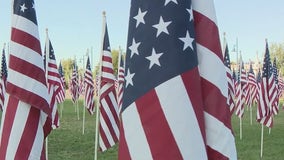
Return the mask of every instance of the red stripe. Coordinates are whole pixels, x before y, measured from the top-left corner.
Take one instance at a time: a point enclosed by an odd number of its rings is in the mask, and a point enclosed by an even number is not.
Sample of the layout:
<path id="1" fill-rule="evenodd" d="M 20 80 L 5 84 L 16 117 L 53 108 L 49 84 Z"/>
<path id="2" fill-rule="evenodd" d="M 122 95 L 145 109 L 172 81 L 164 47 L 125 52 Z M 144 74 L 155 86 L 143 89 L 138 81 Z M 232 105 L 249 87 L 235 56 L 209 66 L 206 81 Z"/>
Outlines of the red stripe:
<path id="1" fill-rule="evenodd" d="M 212 21 L 207 17 L 194 10 L 193 9 L 194 19 L 194 24 L 196 39 L 197 43 L 198 43 L 210 50 L 214 53 L 222 60 L 223 58 L 219 37 L 218 28 L 214 22 Z"/>
<path id="2" fill-rule="evenodd" d="M 12 28 L 11 35 L 11 41 L 13 41 L 29 48 L 33 50 L 39 54 L 40 56 L 41 54 L 41 48 L 40 41 L 35 37 L 30 34 L 23 31 L 19 30 L 16 28 Z"/>
<path id="3" fill-rule="evenodd" d="M 174 137 L 169 126 L 166 118 L 160 105 L 159 100 L 155 91 L 156 90 L 151 90 L 140 98 L 136 100 L 137 109 L 140 116 L 141 121 L 152 155 L 153 159 L 157 160 L 161 160 L 170 159 L 179 160 L 183 159 L 179 149 L 174 139 Z"/>
<path id="4" fill-rule="evenodd" d="M 203 140 L 205 141 L 205 126 L 203 106 L 201 94 L 201 88 L 200 81 L 201 81 L 197 67 L 194 68 L 182 74 L 181 76 L 187 92 L 191 101 L 193 109 L 197 118 L 201 133 L 202 133 Z M 195 129 L 197 129 L 196 127 Z"/>
<path id="5" fill-rule="evenodd" d="M 120 127 L 120 135 L 119 142 L 118 155 L 118 159 L 121 160 L 131 160 L 131 156 L 130 155 L 128 146 L 126 142 L 124 131 L 123 123 L 121 122 L 124 120 L 121 120 Z"/>
<path id="6" fill-rule="evenodd" d="M 220 153 L 208 146 L 207 147 L 207 154 L 211 156 L 212 157 L 214 157 L 214 160 L 230 160 L 228 159 L 230 158 L 226 157 Z"/>
<path id="7" fill-rule="evenodd" d="M 39 110 L 36 108 L 31 106 L 25 126 L 20 142 L 16 152 L 15 159 L 28 159 L 31 153 L 31 149 L 32 149 L 39 125 L 40 117 L 40 110 Z M 38 144 L 34 144 L 37 146 L 38 146 Z M 17 107 L 21 107 L 23 106 L 19 106 Z"/>
<path id="8" fill-rule="evenodd" d="M 103 63 L 106 62 L 112 63 L 112 57 L 104 55 L 103 55 L 102 59 Z"/>
<path id="9" fill-rule="evenodd" d="M 7 106 L 6 110 L 5 115 L 1 115 L 6 117 L 3 118 L 2 116 L 2 120 L 4 120 L 3 124 L 2 137 L 0 147 L 0 159 L 3 160 L 5 159 L 8 145 L 9 143 L 10 135 L 13 124 L 15 117 L 16 112 L 19 100 L 15 98 L 12 96 L 8 96 L 9 100 L 8 98 Z"/>
<path id="10" fill-rule="evenodd" d="M 205 107 L 205 111 L 219 120 L 219 121 L 224 123 L 224 125 L 230 129 L 231 129 L 231 121 L 230 112 L 229 108 L 227 104 L 226 97 L 224 97 L 218 88 L 211 83 L 205 79 L 202 78 L 202 83 L 201 81 L 203 93 L 203 100 Z"/>
<path id="11" fill-rule="evenodd" d="M 51 113 L 51 111 L 49 107 L 49 103 L 44 99 L 38 95 L 32 92 L 28 91 L 23 88 L 21 88 L 12 84 L 12 83 L 7 82 L 7 92 L 10 93 L 10 94 L 21 98 L 22 101 L 32 105 L 33 106 L 41 110 L 47 114 L 48 115 L 52 114 Z"/>
<path id="12" fill-rule="evenodd" d="M 16 57 L 11 54 L 10 55 L 10 59 L 9 68 L 25 75 L 31 78 L 36 80 L 45 85 L 46 83 L 45 74 L 41 67 L 39 68 L 33 64 L 30 63 L 26 61 Z"/>

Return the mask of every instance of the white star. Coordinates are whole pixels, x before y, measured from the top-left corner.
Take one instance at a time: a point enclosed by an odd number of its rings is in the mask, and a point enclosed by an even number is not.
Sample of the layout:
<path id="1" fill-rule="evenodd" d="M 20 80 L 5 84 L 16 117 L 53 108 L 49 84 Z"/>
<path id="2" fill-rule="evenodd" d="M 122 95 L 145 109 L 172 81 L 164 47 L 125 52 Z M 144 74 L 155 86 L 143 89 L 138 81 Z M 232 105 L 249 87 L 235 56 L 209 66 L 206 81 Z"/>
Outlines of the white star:
<path id="1" fill-rule="evenodd" d="M 125 75 L 126 87 L 125 85 L 126 89 L 129 84 L 133 86 L 133 81 L 132 80 L 135 74 L 136 73 L 133 73 L 131 74 L 129 69 L 128 69 L 126 77 Z"/>
<path id="2" fill-rule="evenodd" d="M 189 14 L 190 20 L 189 18 L 190 23 L 193 19 L 193 13 L 192 8 L 188 9 L 187 10 Z"/>
<path id="3" fill-rule="evenodd" d="M 136 23 L 136 29 L 140 23 L 141 23 L 145 24 L 144 17 L 147 12 L 148 11 L 141 12 L 141 10 L 139 7 L 138 14 L 134 17 L 133 18 L 137 20 Z"/>
<path id="4" fill-rule="evenodd" d="M 131 59 L 134 54 L 135 54 L 139 55 L 138 48 L 141 42 L 136 43 L 134 38 L 130 47 L 129 45 L 129 49 L 131 50 L 131 54 L 130 57 Z"/>
<path id="5" fill-rule="evenodd" d="M 27 9 L 25 5 L 25 3 L 19 7 L 22 9 L 19 9 L 23 12 L 25 12 L 26 8 Z"/>
<path id="6" fill-rule="evenodd" d="M 193 48 L 192 44 L 194 40 L 194 39 L 190 37 L 189 33 L 187 30 L 186 37 L 182 38 L 178 38 L 185 43 L 184 44 L 183 50 L 184 50 L 189 47 L 193 50 Z"/>
<path id="7" fill-rule="evenodd" d="M 153 47 L 152 51 L 152 55 L 147 57 L 146 57 L 150 62 L 149 69 L 151 69 L 151 67 L 155 64 L 159 66 L 161 66 L 159 60 L 160 56 L 164 55 L 162 54 L 164 53 L 156 53 L 155 49 Z"/>
<path id="8" fill-rule="evenodd" d="M 157 37 L 161 34 L 159 33 L 165 32 L 163 33 L 169 34 L 167 29 L 168 25 L 172 22 L 171 21 L 165 22 L 164 21 L 162 17 L 163 16 L 161 16 L 158 24 L 152 26 L 156 28 L 157 28 L 157 33 L 156 37 Z"/>
<path id="9" fill-rule="evenodd" d="M 165 2 L 164 6 L 166 6 L 169 2 L 173 2 L 177 4 L 177 1 L 175 0 L 165 0 Z"/>

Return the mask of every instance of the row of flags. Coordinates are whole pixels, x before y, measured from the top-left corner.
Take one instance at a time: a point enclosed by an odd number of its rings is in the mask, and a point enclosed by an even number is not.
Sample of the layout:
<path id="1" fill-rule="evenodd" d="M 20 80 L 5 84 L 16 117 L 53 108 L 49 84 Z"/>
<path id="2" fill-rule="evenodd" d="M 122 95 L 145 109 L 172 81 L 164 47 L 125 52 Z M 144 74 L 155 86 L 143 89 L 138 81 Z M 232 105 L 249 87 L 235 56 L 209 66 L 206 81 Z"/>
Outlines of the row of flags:
<path id="1" fill-rule="evenodd" d="M 225 45 L 224 62 L 226 68 L 228 87 L 228 97 L 227 102 L 230 107 L 231 113 L 235 112 L 238 117 L 242 118 L 244 113 L 245 107 L 245 103 L 248 107 L 252 107 L 252 105 L 255 101 L 257 104 L 257 114 L 256 118 L 258 122 L 270 128 L 273 126 L 273 116 L 277 115 L 279 111 L 279 99 L 283 92 L 283 86 L 284 82 L 283 79 L 278 77 L 278 70 L 276 64 L 276 58 L 274 59 L 272 64 L 270 57 L 269 48 L 266 40 L 265 52 L 262 69 L 260 68 L 257 74 L 255 76 L 251 63 L 248 72 L 244 69 L 243 61 L 240 59 L 238 71 L 232 70 L 230 64 L 230 59 L 227 44 Z"/>

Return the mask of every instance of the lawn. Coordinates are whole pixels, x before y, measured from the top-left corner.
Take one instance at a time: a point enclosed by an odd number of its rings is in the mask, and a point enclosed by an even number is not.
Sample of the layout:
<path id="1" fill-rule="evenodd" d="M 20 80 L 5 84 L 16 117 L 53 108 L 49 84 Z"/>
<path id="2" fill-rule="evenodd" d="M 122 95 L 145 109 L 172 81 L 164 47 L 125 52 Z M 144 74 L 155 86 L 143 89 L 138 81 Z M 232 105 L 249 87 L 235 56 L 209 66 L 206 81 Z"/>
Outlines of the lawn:
<path id="1" fill-rule="evenodd" d="M 86 110 L 85 128 L 85 132 L 83 136 L 82 131 L 82 123 L 83 107 L 82 101 L 79 101 L 80 118 L 78 121 L 74 106 L 70 100 L 65 100 L 62 115 L 60 122 L 60 128 L 53 130 L 48 137 L 48 156 L 50 160 L 93 160 L 95 151 L 94 147 L 95 139 L 95 115 L 91 116 Z M 242 138 L 240 141 L 240 126 L 239 119 L 234 114 L 232 117 L 232 122 L 236 143 L 238 158 L 240 160 L 256 160 L 260 159 L 260 149 L 261 129 L 261 125 L 255 121 L 255 113 L 256 109 L 254 105 L 252 113 L 253 113 L 253 120 L 251 125 L 250 120 L 249 110 L 245 109 L 245 113 L 242 122 Z M 281 108 L 279 114 L 274 119 L 274 126 L 269 135 L 269 131 L 265 126 L 264 131 L 264 141 L 263 156 L 262 160 L 276 160 L 283 159 L 282 156 L 284 153 L 284 118 L 283 111 Z M 103 153 L 98 152 L 98 160 L 113 160 L 117 159 L 117 146 L 116 146 Z"/>

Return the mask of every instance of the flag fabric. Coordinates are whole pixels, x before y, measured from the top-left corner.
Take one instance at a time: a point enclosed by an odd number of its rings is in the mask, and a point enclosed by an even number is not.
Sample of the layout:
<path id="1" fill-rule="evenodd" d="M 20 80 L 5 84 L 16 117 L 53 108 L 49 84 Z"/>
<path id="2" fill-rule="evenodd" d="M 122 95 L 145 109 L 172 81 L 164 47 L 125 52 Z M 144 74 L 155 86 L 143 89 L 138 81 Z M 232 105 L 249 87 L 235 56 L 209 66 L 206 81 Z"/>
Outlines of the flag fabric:
<path id="1" fill-rule="evenodd" d="M 261 72 L 259 68 L 256 78 L 256 80 L 257 86 L 255 95 L 254 99 L 257 103 L 258 105 L 260 102 L 260 97 L 259 99 L 260 95 L 261 81 L 262 77 L 261 76 Z"/>
<path id="2" fill-rule="evenodd" d="M 245 99 L 245 101 L 248 107 L 252 107 L 253 99 L 254 96 L 255 98 L 257 84 L 256 81 L 256 80 L 252 66 L 252 63 L 250 63 L 250 66 L 247 78 L 247 93 Z"/>
<path id="3" fill-rule="evenodd" d="M 104 35 L 103 40 L 103 48 L 101 60 L 102 65 L 101 68 L 100 92 L 100 96 L 99 101 L 100 101 L 99 112 L 100 113 L 99 118 L 100 116 L 99 123 L 99 146 L 101 151 L 104 151 L 113 146 L 117 141 L 118 143 L 119 133 L 119 121 L 118 108 L 116 91 L 115 86 L 115 78 L 113 73 L 113 69 L 112 58 L 110 47 L 108 34 L 106 22 L 104 22 L 103 35 Z"/>
<path id="4" fill-rule="evenodd" d="M 201 21 L 208 20 L 199 7 L 201 6 L 205 8 L 214 3 L 197 4 L 200 2 L 182 1 L 149 1 L 132 1 L 130 13 L 126 59 L 125 70 L 125 83 L 121 116 L 120 137 L 118 158 L 122 160 L 127 159 L 211 159 L 214 151 L 218 150 L 218 153 L 222 153 L 224 149 L 231 151 L 231 143 L 235 142 L 223 134 L 224 125 L 217 118 L 213 117 L 206 101 L 202 99 L 202 87 L 200 83 L 204 80 L 200 75 L 204 76 L 205 74 L 202 69 L 204 61 L 196 57 L 203 56 L 197 43 L 201 41 L 200 30 Z M 226 112 L 226 116 L 222 115 L 229 123 L 230 117 L 230 113 L 229 108 L 226 102 L 227 90 L 225 90 L 222 101 L 224 104 L 218 112 L 221 110 L 222 114 Z M 224 90 L 227 89 L 225 69 L 223 62 L 221 48 L 218 63 L 222 71 Z M 211 23 L 209 29 L 205 26 L 204 34 L 211 32 Z M 222 145 L 224 141 L 217 136 L 226 137 L 226 147 Z M 234 159 L 229 152 L 224 156 L 236 160 L 236 153 Z M 212 95 L 216 95 L 214 86 L 207 86 L 214 90 Z M 212 39 L 212 35 L 205 35 L 206 39 Z M 207 134 L 206 130 L 211 132 L 215 126 L 217 130 Z M 214 138 L 222 143 L 216 144 Z M 231 135 L 231 130 L 228 128 L 229 134 L 225 135 Z M 214 132 L 219 134 L 213 138 Z M 215 106 L 213 106 L 211 111 L 215 110 Z M 208 110 L 204 111 L 204 105 Z M 219 124 L 217 127 L 215 121 Z M 218 157 L 223 157 L 218 154 Z M 204 74 L 202 75 L 199 70 Z"/>
<path id="5" fill-rule="evenodd" d="M 124 77 L 125 79 L 124 75 L 125 73 L 124 66 L 124 62 L 123 55 L 120 55 L 119 57 L 119 61 L 118 76 L 117 75 L 118 79 L 117 81 L 118 81 L 117 97 L 119 112 L 120 113 L 122 107 L 123 95 L 124 87 L 123 89 L 124 85 Z"/>
<path id="6" fill-rule="evenodd" d="M 244 110 L 244 99 L 242 99 L 242 92 L 240 78 L 240 72 L 238 72 L 236 79 L 235 85 L 236 89 L 235 88 L 236 92 L 236 95 L 235 93 L 236 97 L 235 96 L 236 100 L 236 108 L 235 112 L 238 117 L 241 118 L 242 118 Z"/>
<path id="7" fill-rule="evenodd" d="M 51 111 L 49 107 L 49 100 L 48 89 L 46 83 L 46 78 L 43 64 L 41 48 L 39 37 L 34 0 L 14 0 L 12 8 L 12 23 L 10 47 L 9 61 L 7 83 L 7 96 L 5 100 L 5 109 L 2 116 L 0 138 L 0 159 L 45 159 L 44 146 L 45 137 L 48 135 L 51 130 L 51 123 L 50 119 Z"/>
<path id="8" fill-rule="evenodd" d="M 244 114 L 245 104 L 245 100 L 247 88 L 247 82 L 246 77 L 247 79 L 246 73 L 244 69 L 244 64 L 241 58 L 240 62 L 238 74 L 238 84 L 236 93 L 237 97 L 236 101 L 236 108 L 235 112 L 238 117 L 241 118 L 242 118 Z"/>
<path id="9" fill-rule="evenodd" d="M 5 49 L 3 48 L 2 56 L 1 67 L 1 74 L 0 89 L 0 107 L 1 111 L 3 111 L 4 101 L 5 101 L 6 87 L 7 75 L 8 77 L 7 69 L 6 58 L 5 53 Z"/>
<path id="10" fill-rule="evenodd" d="M 262 71 L 262 79 L 260 84 L 259 97 L 259 101 L 257 111 L 257 121 L 262 124 L 266 126 L 271 128 L 273 125 L 273 115 L 270 98 L 271 98 L 272 92 L 271 93 L 272 85 L 272 79 L 274 79 L 274 77 L 270 69 L 271 68 L 271 64 L 269 51 L 267 41 L 266 43 L 265 53 L 264 57 Z"/>
<path id="11" fill-rule="evenodd" d="M 50 100 L 50 105 L 52 112 L 52 128 L 54 129 L 59 127 L 59 119 L 57 107 L 57 104 L 63 102 L 65 98 L 65 92 L 61 79 L 57 66 L 56 60 L 53 47 L 50 40 L 49 41 L 49 37 L 47 35 L 45 47 L 45 52 L 44 52 L 47 58 L 46 57 L 47 66 L 46 64 L 47 79 L 48 91 L 50 95 L 51 99 Z"/>
<path id="12" fill-rule="evenodd" d="M 273 87 L 273 97 L 271 101 L 272 109 L 274 115 L 277 115 L 279 111 L 279 95 L 280 91 L 279 93 L 278 78 L 278 70 L 276 64 L 276 58 L 274 58 L 273 63 L 272 69 L 272 73 L 274 78 Z"/>
<path id="13" fill-rule="evenodd" d="M 70 88 L 72 98 L 72 102 L 75 103 L 79 97 L 79 89 L 80 91 L 79 86 L 80 88 L 79 83 L 78 70 L 77 68 L 76 61 L 74 61 L 72 74 Z"/>
<path id="14" fill-rule="evenodd" d="M 61 61 L 59 64 L 58 71 L 60 76 L 61 82 L 64 88 L 65 90 L 67 85 L 66 83 L 66 80 L 65 80 L 63 68 L 61 64 Z"/>
<path id="15" fill-rule="evenodd" d="M 93 77 L 91 69 L 89 57 L 88 57 L 87 61 L 85 74 L 84 77 L 84 82 L 85 90 L 84 88 L 85 94 L 84 93 L 85 97 L 85 106 L 90 114 L 93 115 L 94 111 L 95 102 L 94 101 L 94 86 Z"/>
<path id="16" fill-rule="evenodd" d="M 234 85 L 235 85 L 233 80 L 231 67 L 230 60 L 229 52 L 227 42 L 225 46 L 224 60 L 224 64 L 226 68 L 226 74 L 228 85 L 228 94 L 227 103 L 229 106 L 231 114 L 234 112 L 235 106 L 234 97 L 235 99 L 235 89 Z"/>
<path id="17" fill-rule="evenodd" d="M 237 159 L 236 149 L 234 136 L 232 132 L 230 111 L 226 101 L 228 93 L 227 94 L 226 72 L 223 63 L 223 59 L 219 36 L 214 4 L 214 0 L 209 0 L 203 1 L 195 0 L 192 1 L 194 14 L 194 20 L 196 35 L 197 49 L 199 68 L 201 79 L 202 94 L 204 106 L 205 127 L 206 133 L 206 140 L 208 159 Z"/>

